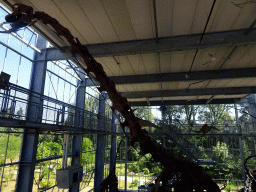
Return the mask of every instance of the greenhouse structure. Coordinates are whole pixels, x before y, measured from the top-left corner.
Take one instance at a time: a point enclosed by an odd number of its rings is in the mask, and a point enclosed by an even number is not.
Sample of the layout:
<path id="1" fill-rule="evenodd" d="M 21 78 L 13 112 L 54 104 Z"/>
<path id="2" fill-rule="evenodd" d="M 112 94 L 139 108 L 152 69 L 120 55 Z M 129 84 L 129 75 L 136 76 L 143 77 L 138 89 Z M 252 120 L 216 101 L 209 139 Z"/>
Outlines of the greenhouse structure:
<path id="1" fill-rule="evenodd" d="M 1 0 L 0 6 L 0 192 L 64 192 L 93 191 L 97 192 L 110 191 L 166 191 L 185 192 L 256 191 L 256 23 L 256 0 L 79 0 Z"/>

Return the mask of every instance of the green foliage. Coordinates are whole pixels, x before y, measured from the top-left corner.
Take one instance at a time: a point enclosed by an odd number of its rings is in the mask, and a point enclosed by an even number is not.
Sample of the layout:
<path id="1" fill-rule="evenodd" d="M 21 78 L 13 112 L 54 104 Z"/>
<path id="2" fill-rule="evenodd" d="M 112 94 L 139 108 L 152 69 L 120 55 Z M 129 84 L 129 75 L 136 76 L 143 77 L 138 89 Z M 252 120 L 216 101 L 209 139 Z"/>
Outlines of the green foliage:
<path id="1" fill-rule="evenodd" d="M 229 113 L 231 108 L 231 106 L 230 105 L 222 104 L 217 105 L 213 104 L 209 104 L 207 105 L 203 105 L 203 106 L 199 108 L 199 119 L 203 122 L 201 123 L 215 124 L 225 124 L 227 120 L 231 120 L 233 119 Z"/>
<path id="2" fill-rule="evenodd" d="M 231 181 L 226 187 L 224 190 L 226 191 L 224 192 L 230 192 L 236 189 L 237 184 L 235 183 L 237 182 Z"/>
<path id="3" fill-rule="evenodd" d="M 38 145 L 36 158 L 38 159 L 45 158 L 51 156 L 55 156 L 64 154 L 63 153 L 62 147 L 59 143 L 53 142 L 43 142 Z"/>
<path id="4" fill-rule="evenodd" d="M 19 156 L 21 143 L 21 137 L 13 135 L 14 134 L 9 134 L 9 139 L 7 153 L 7 159 L 10 159 L 12 163 L 12 161 Z M 3 156 L 5 155 L 8 138 L 8 134 L 5 134 L 0 137 L 0 155 Z"/>
<path id="5" fill-rule="evenodd" d="M 140 106 L 132 109 L 135 110 L 134 113 L 137 118 L 140 118 L 151 121 L 154 119 L 154 116 L 152 112 L 151 111 L 150 107 L 148 106 Z"/>
<path id="6" fill-rule="evenodd" d="M 137 162 L 136 162 L 132 164 L 128 167 L 128 172 L 130 172 L 139 173 L 140 171 L 139 164 L 138 166 Z"/>
<path id="7" fill-rule="evenodd" d="M 49 178 L 51 177 L 52 173 L 52 169 L 50 169 L 48 165 L 44 165 L 42 168 L 42 172 L 39 175 L 39 176 L 38 180 L 34 180 L 34 181 L 38 188 L 48 188 L 46 187 L 50 186 L 54 185 L 54 180 L 53 179 L 49 179 L 49 185 L 47 186 L 47 179 L 49 174 Z M 54 167 L 57 167 L 56 163 L 55 165 L 54 163 Z M 50 184 L 50 180 L 52 180 L 53 180 L 53 184 L 52 181 L 51 182 Z M 45 163 L 47 163 L 46 161 Z"/>
<path id="8" fill-rule="evenodd" d="M 87 152 L 85 151 L 91 151 L 95 150 L 95 148 L 92 141 L 91 142 L 90 138 L 83 138 L 82 145 L 82 152 L 85 152 L 87 153 L 82 153 L 82 157 L 81 162 L 82 165 L 90 164 L 94 164 L 95 162 L 95 153 L 93 152 Z"/>
<path id="9" fill-rule="evenodd" d="M 16 158 L 18 158 L 20 152 L 21 142 L 21 137 L 10 134 L 8 146 L 7 155 L 7 159 L 11 160 L 11 162 Z"/>
<path id="10" fill-rule="evenodd" d="M 6 180 L 8 186 L 8 184 L 9 180 L 12 179 L 13 175 L 14 177 L 14 173 L 12 172 L 8 172 L 10 173 L 5 173 L 4 176 L 5 181 Z"/>
<path id="11" fill-rule="evenodd" d="M 43 189 L 54 185 L 55 184 L 55 180 L 53 179 L 49 179 L 49 181 L 48 182 L 47 179 L 40 181 L 40 185 L 41 189 Z M 48 184 L 47 186 L 47 181 L 48 183 Z"/>
<path id="12" fill-rule="evenodd" d="M 89 98 L 86 97 L 85 100 L 85 110 L 87 110 L 97 114 L 99 109 L 98 101 L 99 100 L 95 99 L 99 97 L 99 95 L 97 94 L 95 95 L 96 98 L 92 97 L 93 96 L 89 96 Z"/>
<path id="13" fill-rule="evenodd" d="M 136 178 L 135 180 L 133 180 L 129 187 L 130 188 L 134 188 L 139 186 L 139 182 Z"/>
<path id="14" fill-rule="evenodd" d="M 148 168 L 143 168 L 143 171 L 145 175 L 148 175 L 150 173 Z"/>

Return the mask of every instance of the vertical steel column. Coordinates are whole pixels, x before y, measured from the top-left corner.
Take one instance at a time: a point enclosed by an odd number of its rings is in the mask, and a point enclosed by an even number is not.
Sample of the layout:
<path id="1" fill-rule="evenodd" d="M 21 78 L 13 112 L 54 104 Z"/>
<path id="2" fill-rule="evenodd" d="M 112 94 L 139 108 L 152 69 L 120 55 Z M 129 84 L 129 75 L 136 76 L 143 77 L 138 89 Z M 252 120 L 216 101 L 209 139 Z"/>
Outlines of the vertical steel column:
<path id="1" fill-rule="evenodd" d="M 125 137 L 125 192 L 127 191 L 127 169 L 128 155 L 128 137 Z M 127 133 L 127 130 L 126 131 Z"/>
<path id="2" fill-rule="evenodd" d="M 167 107 L 165 106 L 161 106 L 160 108 L 162 119 L 162 125 L 163 135 L 165 135 L 165 133 L 169 131 L 168 129 L 166 132 L 165 128 L 166 130 L 165 121 L 165 113 L 167 109 Z M 165 137 L 163 137 L 163 145 L 165 148 Z"/>
<path id="3" fill-rule="evenodd" d="M 84 119 L 84 114 L 83 114 L 85 102 L 86 83 L 87 79 L 85 79 L 85 75 L 84 74 L 80 72 L 79 75 L 82 79 L 82 81 L 77 80 L 78 87 L 76 95 L 76 107 L 80 109 L 78 111 L 76 108 L 75 115 L 75 125 L 78 126 L 83 127 Z M 81 154 L 82 135 L 74 135 L 73 137 L 72 156 L 72 160 L 71 165 L 76 166 L 80 166 Z M 69 188 L 69 191 L 72 192 L 78 192 L 79 190 L 79 184 L 77 184 Z"/>
<path id="4" fill-rule="evenodd" d="M 245 172 L 244 161 L 243 149 L 242 144 L 242 136 L 241 136 L 242 134 L 241 126 L 239 125 L 239 121 L 237 109 L 237 105 L 235 103 L 234 105 L 236 120 L 236 124 L 238 129 L 238 133 L 241 134 L 240 136 L 239 134 L 239 146 L 241 158 L 242 165 L 243 177 L 245 183 L 246 180 Z"/>
<path id="5" fill-rule="evenodd" d="M 111 141 L 110 158 L 110 167 L 109 172 L 113 171 L 113 169 L 116 173 L 116 160 L 115 162 L 116 158 L 117 142 L 117 136 L 115 135 L 111 135 Z M 112 111 L 112 125 L 111 129 L 112 133 L 116 133 L 116 127 L 117 127 L 116 123 L 117 117 L 116 118 L 117 112 L 118 111 Z M 110 191 L 114 191 L 113 190 L 114 185 L 113 187 L 110 183 Z"/>
<path id="6" fill-rule="evenodd" d="M 64 171 L 67 167 L 67 163 L 68 151 L 68 144 L 69 134 L 65 133 L 64 136 L 64 141 L 63 152 L 62 159 L 63 157 L 62 169 L 64 169 Z"/>
<path id="7" fill-rule="evenodd" d="M 31 192 L 33 187 L 34 171 L 36 163 L 36 156 L 38 140 L 38 134 L 26 134 L 26 132 L 32 132 L 36 133 L 37 131 L 34 129 L 25 129 L 24 132 L 22 145 L 21 147 L 20 162 L 16 186 L 16 192 Z M 36 92 L 40 94 L 44 93 L 45 80 L 47 64 L 47 61 L 42 61 L 38 62 L 34 62 L 32 67 L 32 71 L 30 83 L 30 90 Z M 31 93 L 29 96 L 30 103 L 28 105 L 27 112 L 27 116 L 26 121 L 36 121 L 41 122 L 43 110 L 43 100 L 34 93 Z M 41 49 L 46 47 L 46 41 L 43 37 L 39 36 L 37 43 L 37 48 Z M 46 57 L 46 55 L 39 55 L 38 53 L 35 53 L 34 60 L 37 60 L 37 57 Z M 37 111 L 36 117 L 34 116 L 36 111 Z M 46 54 L 46 52 L 42 53 Z M 34 105 L 37 104 L 37 106 Z"/>
<path id="8" fill-rule="evenodd" d="M 256 117 L 256 106 L 255 99 L 255 95 L 250 95 L 248 98 L 249 109 L 249 113 L 253 116 L 250 116 L 251 124 L 253 132 L 255 132 L 256 130 L 256 119 L 252 117 Z M 254 143 L 254 147 L 255 153 L 256 155 L 256 138 L 254 137 L 253 139 Z M 249 132 L 248 134 L 250 134 Z"/>
<path id="9" fill-rule="evenodd" d="M 250 118 L 253 131 L 255 132 L 256 128 L 256 119 L 252 117 L 253 115 L 255 118 L 256 116 L 256 106 L 255 99 L 255 95 L 251 95 L 248 97 L 249 111 L 251 115 Z"/>
<path id="10" fill-rule="evenodd" d="M 97 137 L 97 144 L 96 155 L 95 160 L 96 158 L 95 165 L 95 171 L 94 186 L 95 192 L 98 192 L 100 188 L 100 184 L 102 183 L 104 175 L 104 135 L 102 134 L 98 134 Z M 99 108 L 100 116 L 98 122 L 98 130 L 104 130 L 104 126 L 105 110 L 105 102 L 104 98 L 101 94 L 99 97 Z M 107 94 L 103 93 L 101 93 L 105 95 Z"/>
<path id="11" fill-rule="evenodd" d="M 196 129 L 195 122 L 196 124 L 195 118 L 194 105 L 191 106 L 193 117 L 193 123 L 194 131 Z M 199 151 L 197 149 L 197 138 L 198 137 L 194 136 L 194 140 L 196 151 L 196 157 L 199 158 Z"/>

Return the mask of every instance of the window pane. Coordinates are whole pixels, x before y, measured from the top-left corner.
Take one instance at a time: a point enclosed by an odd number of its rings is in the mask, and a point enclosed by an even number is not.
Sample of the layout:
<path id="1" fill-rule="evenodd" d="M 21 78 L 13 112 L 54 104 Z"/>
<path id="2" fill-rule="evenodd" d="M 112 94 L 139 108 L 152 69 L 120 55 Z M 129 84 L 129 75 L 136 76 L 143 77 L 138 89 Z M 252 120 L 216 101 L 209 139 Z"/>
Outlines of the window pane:
<path id="1" fill-rule="evenodd" d="M 0 33 L 0 41 L 4 43 L 5 44 L 7 44 L 8 40 L 8 38 L 9 34 Z M 1 29 L 0 28 L 0 30 L 1 30 Z"/>
<path id="2" fill-rule="evenodd" d="M 4 68 L 4 72 L 11 75 L 10 80 L 11 83 L 15 83 L 16 85 L 17 76 L 18 72 L 18 68 L 20 60 L 20 55 L 17 54 L 9 49 L 8 49 L 7 53 L 6 62 Z"/>
<path id="3" fill-rule="evenodd" d="M 22 39 L 24 35 L 24 30 L 27 28 L 22 28 L 16 32 Z"/>
<path id="4" fill-rule="evenodd" d="M 18 51 L 19 52 L 21 52 L 22 44 L 22 42 L 15 38 L 16 37 L 10 36 L 9 45 L 10 47 Z"/>
<path id="5" fill-rule="evenodd" d="M 6 47 L 5 47 L 2 45 L 0 45 L 0 68 L 1 72 L 3 69 L 3 65 L 5 57 L 6 51 Z"/>
<path id="6" fill-rule="evenodd" d="M 28 58 L 33 59 L 34 55 L 34 50 L 29 47 L 26 45 L 24 45 L 23 48 L 22 54 L 23 54 L 28 57 Z"/>
<path id="7" fill-rule="evenodd" d="M 32 66 L 32 62 L 31 62 L 28 60 L 24 58 L 22 58 L 21 61 L 19 72 L 18 85 L 23 86 L 21 87 L 29 88 L 30 77 L 31 75 Z"/>

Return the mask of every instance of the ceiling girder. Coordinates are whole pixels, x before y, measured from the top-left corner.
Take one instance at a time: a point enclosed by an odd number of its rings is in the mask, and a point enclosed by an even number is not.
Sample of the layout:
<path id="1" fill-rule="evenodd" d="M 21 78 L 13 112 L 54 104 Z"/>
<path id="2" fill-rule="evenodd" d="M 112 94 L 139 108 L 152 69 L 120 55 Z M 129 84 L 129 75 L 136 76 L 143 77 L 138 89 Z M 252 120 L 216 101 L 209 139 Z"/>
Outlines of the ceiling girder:
<path id="1" fill-rule="evenodd" d="M 188 74 L 187 72 L 177 73 L 172 73 L 152 74 L 142 75 L 120 76 L 110 76 L 110 79 L 114 81 L 116 85 L 125 84 L 152 83 L 163 82 L 184 81 L 194 81 L 207 80 L 226 79 L 243 78 L 247 78 L 256 77 L 256 68 L 242 68 L 238 69 L 231 69 L 219 70 L 201 71 L 191 72 L 188 79 Z M 99 83 L 95 81 L 88 79 L 87 82 L 86 86 L 99 86 Z"/>
<path id="2" fill-rule="evenodd" d="M 130 105 L 133 106 L 149 106 L 147 105 L 154 106 L 158 106 L 167 105 L 165 106 L 172 105 L 196 105 L 213 104 L 228 104 L 239 103 L 239 99 L 214 99 L 209 102 L 209 100 L 207 99 L 201 99 L 199 100 L 172 100 L 154 101 L 150 101 L 149 103 L 146 101 L 129 102 Z"/>
<path id="3" fill-rule="evenodd" d="M 244 35 L 248 29 L 239 30 L 225 31 L 219 32 L 205 33 L 203 40 L 199 45 L 199 40 L 202 34 L 194 34 L 188 35 L 158 38 L 158 42 L 156 39 L 150 39 L 127 41 L 96 44 L 90 44 L 86 46 L 91 54 L 95 57 L 101 57 L 123 55 L 128 55 L 148 53 L 166 52 L 175 51 L 189 50 L 196 49 L 203 49 L 213 47 L 221 47 L 235 45 L 239 45 L 256 44 L 256 29 L 252 29 L 248 35 Z M 72 58 L 72 54 L 68 50 L 72 49 L 69 47 L 63 47 L 64 53 L 55 48 L 46 48 L 47 52 L 45 60 L 51 60 L 49 61 L 58 60 L 67 60 Z M 46 50 L 42 50 L 43 53 Z M 37 59 L 40 60 L 40 58 Z"/>
<path id="4" fill-rule="evenodd" d="M 256 93 L 256 87 L 225 87 L 221 88 L 213 88 L 193 89 L 188 89 L 190 90 L 184 89 L 168 90 L 148 91 L 128 92 L 124 92 L 120 93 L 123 97 L 130 98 L 146 98 L 161 97 L 165 97 L 184 96 L 194 96 L 213 95 L 232 95 L 247 94 L 251 94 Z"/>

